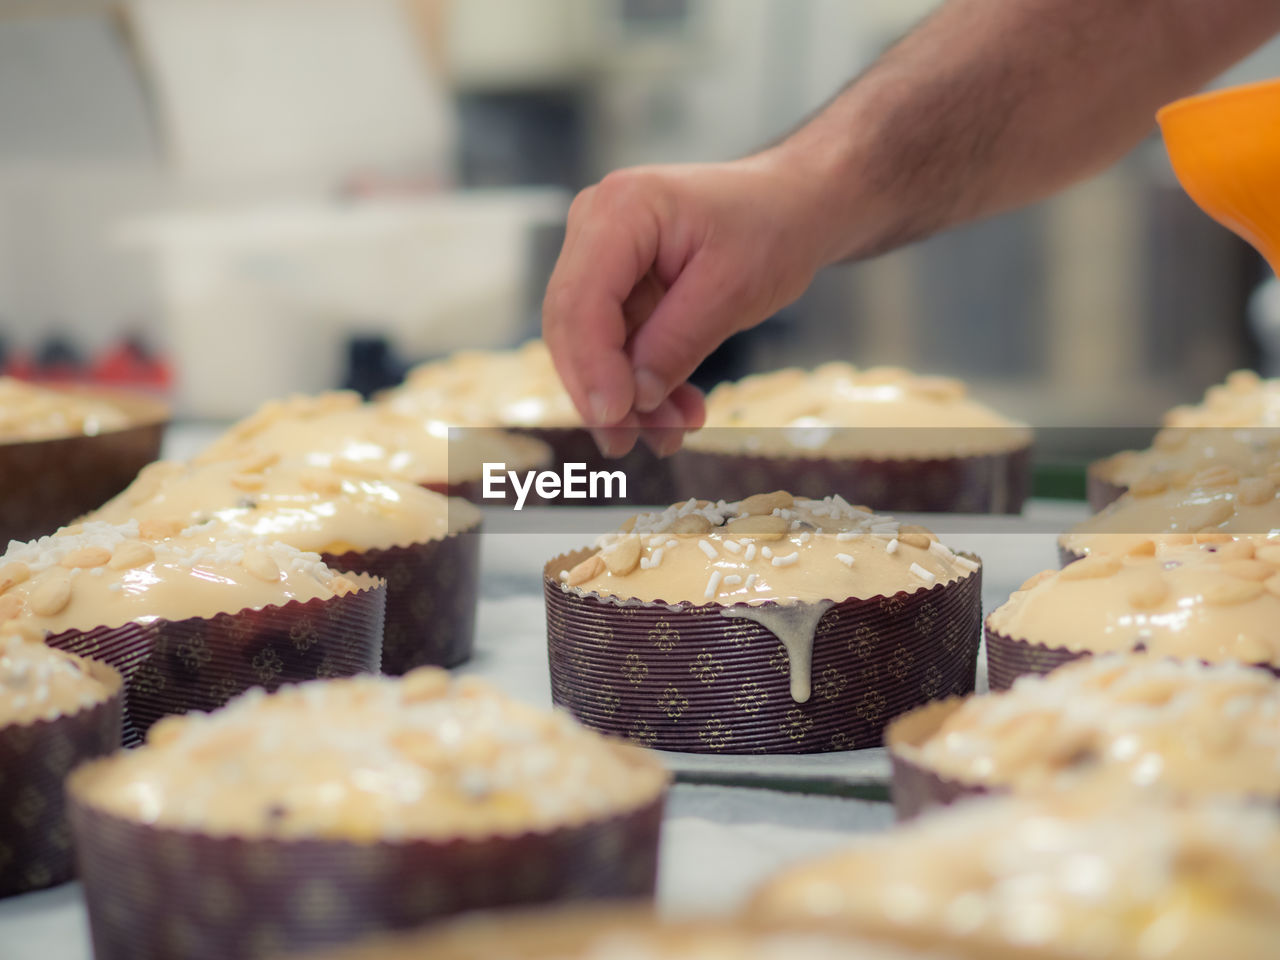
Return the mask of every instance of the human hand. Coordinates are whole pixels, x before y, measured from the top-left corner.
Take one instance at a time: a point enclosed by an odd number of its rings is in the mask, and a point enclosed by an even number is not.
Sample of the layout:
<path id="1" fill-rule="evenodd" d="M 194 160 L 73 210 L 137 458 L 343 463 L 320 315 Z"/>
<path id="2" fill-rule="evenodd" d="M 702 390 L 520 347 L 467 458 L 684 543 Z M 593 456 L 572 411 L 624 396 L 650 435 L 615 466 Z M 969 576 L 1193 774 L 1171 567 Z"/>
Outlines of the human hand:
<path id="1" fill-rule="evenodd" d="M 570 209 L 564 245 L 547 290 L 543 310 L 543 334 L 563 382 L 606 455 L 618 456 L 630 449 L 640 434 L 662 456 L 677 450 L 685 432 L 701 427 L 706 412 L 701 394 L 685 381 L 703 359 L 732 334 L 756 325 L 799 296 L 829 257 L 830 239 L 824 235 L 822 197 L 803 167 L 775 151 L 728 163 L 645 167 L 617 171 L 578 195 Z"/>

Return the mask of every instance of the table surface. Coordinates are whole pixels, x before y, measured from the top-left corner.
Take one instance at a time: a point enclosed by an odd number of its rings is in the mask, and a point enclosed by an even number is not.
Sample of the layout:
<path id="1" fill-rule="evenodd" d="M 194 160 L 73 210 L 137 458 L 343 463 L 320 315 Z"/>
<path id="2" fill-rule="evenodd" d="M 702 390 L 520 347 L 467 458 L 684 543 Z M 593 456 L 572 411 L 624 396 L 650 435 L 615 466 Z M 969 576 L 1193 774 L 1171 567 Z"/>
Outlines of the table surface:
<path id="1" fill-rule="evenodd" d="M 881 749 L 838 754 L 792 757 L 663 755 L 677 778 L 664 824 L 658 903 L 666 912 L 722 912 L 734 909 L 760 880 L 787 863 L 829 850 L 854 833 L 882 830 L 893 821 L 884 786 L 889 766 Z M 530 510 L 514 524 L 510 515 L 486 510 L 486 526 L 499 529 L 484 536 L 476 657 L 457 672 L 486 677 L 511 695 L 537 704 L 550 705 L 541 586 L 541 564 L 556 554 L 582 545 L 584 528 L 613 529 L 631 511 L 611 508 L 594 511 L 544 507 L 541 513 Z M 949 545 L 979 554 L 984 559 L 984 610 L 990 610 L 1035 571 L 1056 565 L 1055 533 L 1088 515 L 1083 503 L 1032 502 L 1019 518 L 927 518 L 926 523 L 943 532 Z M 77 883 L 0 902 L 0 960 L 89 960 L 86 914 Z M 980 685 L 985 685 L 985 666 L 980 663 Z"/>

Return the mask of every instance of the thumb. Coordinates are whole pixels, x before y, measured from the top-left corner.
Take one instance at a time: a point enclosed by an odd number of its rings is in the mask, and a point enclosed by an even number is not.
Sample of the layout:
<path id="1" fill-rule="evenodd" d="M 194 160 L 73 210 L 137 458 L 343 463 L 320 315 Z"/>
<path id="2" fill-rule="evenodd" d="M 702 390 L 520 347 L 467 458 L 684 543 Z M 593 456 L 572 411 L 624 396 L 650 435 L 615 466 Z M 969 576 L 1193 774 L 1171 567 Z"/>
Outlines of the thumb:
<path id="1" fill-rule="evenodd" d="M 690 376 L 701 362 L 731 335 L 758 319 L 744 317 L 741 291 L 745 285 L 703 251 L 692 259 L 647 319 L 632 335 L 629 348 L 634 375 L 636 410 L 641 413 L 652 413 Z"/>

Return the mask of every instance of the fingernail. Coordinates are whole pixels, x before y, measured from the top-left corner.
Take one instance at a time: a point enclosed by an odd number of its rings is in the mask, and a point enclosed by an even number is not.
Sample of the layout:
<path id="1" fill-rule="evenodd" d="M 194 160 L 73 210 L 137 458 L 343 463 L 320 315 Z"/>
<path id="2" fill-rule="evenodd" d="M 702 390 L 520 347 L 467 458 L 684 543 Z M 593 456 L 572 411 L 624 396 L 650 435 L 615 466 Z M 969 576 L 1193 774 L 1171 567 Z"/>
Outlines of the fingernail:
<path id="1" fill-rule="evenodd" d="M 616 418 L 610 416 L 610 406 L 607 397 L 601 392 L 591 392 L 588 397 L 588 403 L 593 419 L 592 426 L 609 426 L 613 424 Z"/>
<path id="2" fill-rule="evenodd" d="M 658 376 L 648 369 L 642 368 L 636 370 L 634 375 L 635 383 L 635 405 L 637 410 L 643 413 L 650 413 L 657 409 L 666 398 L 668 392 L 664 383 Z"/>

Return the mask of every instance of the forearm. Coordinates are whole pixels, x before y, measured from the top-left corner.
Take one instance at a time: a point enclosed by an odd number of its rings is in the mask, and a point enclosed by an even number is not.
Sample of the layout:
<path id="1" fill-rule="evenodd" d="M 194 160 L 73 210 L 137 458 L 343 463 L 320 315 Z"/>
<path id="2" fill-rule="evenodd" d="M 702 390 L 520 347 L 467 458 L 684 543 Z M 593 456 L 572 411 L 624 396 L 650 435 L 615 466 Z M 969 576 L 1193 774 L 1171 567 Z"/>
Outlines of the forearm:
<path id="1" fill-rule="evenodd" d="M 1193 91 L 1280 30 L 1280 0 L 952 0 L 890 51 L 810 122 L 769 153 L 785 164 L 802 166 L 811 189 L 806 216 L 820 223 L 827 260 L 871 256 L 965 221 L 1035 201 L 1114 162 L 1150 131 L 1158 106 Z"/>

